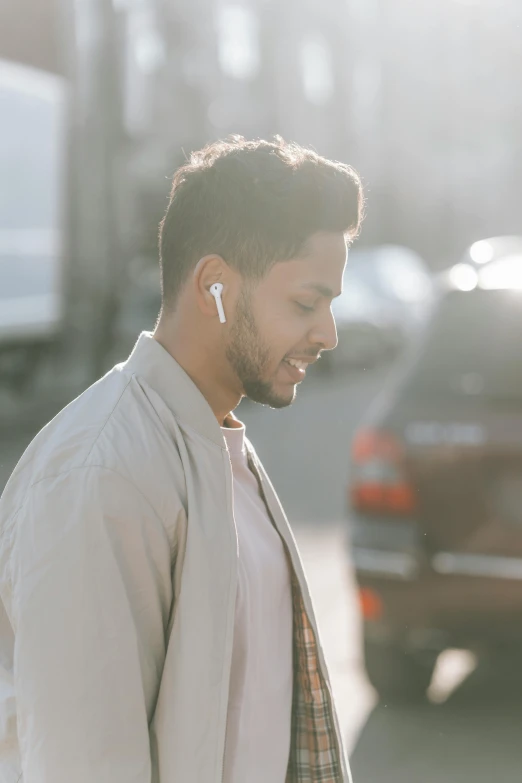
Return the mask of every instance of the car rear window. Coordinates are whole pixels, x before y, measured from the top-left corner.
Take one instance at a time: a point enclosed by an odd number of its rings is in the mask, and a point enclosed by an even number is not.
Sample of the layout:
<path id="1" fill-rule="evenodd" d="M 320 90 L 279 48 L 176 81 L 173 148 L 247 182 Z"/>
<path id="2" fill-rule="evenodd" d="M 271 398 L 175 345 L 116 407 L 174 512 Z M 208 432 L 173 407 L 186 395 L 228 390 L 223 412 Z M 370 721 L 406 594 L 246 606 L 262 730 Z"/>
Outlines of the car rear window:
<path id="1" fill-rule="evenodd" d="M 458 395 L 489 398 L 497 401 L 522 400 L 522 290 L 488 290 L 477 289 L 468 292 L 451 291 L 440 302 L 419 353 L 406 379 L 403 391 L 407 393 L 430 395 Z"/>

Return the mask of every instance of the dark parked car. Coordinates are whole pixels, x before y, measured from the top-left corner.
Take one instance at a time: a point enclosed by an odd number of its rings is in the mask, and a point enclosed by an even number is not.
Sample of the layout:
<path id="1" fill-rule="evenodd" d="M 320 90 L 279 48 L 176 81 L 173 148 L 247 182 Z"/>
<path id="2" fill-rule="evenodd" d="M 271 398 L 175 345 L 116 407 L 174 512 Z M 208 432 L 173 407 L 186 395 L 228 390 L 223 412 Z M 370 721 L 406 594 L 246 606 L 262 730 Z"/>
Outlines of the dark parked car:
<path id="1" fill-rule="evenodd" d="M 491 660 L 511 661 L 522 657 L 522 237 L 488 241 L 442 277 L 440 294 L 420 347 L 354 439 L 349 490 L 350 537 L 364 624 L 365 661 L 369 678 L 381 696 L 390 699 L 420 698 L 428 687 L 438 654 L 446 648 L 468 649 Z"/>

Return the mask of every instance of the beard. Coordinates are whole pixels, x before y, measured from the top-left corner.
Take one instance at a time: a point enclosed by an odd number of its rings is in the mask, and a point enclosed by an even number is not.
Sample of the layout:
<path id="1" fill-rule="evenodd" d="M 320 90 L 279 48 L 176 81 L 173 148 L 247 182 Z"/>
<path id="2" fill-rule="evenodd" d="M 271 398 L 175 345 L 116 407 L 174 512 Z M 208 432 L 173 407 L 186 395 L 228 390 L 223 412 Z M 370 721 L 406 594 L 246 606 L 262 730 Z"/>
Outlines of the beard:
<path id="1" fill-rule="evenodd" d="M 284 397 L 276 393 L 272 383 L 266 379 L 270 364 L 270 350 L 262 341 L 251 309 L 250 298 L 247 292 L 243 289 L 237 304 L 235 319 L 230 331 L 230 341 L 226 351 L 226 355 L 242 386 L 245 396 L 255 402 L 275 408 L 282 408 L 291 404 L 295 397 L 295 387 L 291 395 Z"/>

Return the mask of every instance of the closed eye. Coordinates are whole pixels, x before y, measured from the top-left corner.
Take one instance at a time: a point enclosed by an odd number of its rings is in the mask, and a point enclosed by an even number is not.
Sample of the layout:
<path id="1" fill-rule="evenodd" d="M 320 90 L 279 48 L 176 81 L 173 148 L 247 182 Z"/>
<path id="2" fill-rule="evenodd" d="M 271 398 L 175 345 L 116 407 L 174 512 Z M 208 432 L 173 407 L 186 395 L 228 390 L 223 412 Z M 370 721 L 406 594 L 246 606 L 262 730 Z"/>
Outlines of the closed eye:
<path id="1" fill-rule="evenodd" d="M 316 309 L 315 308 L 314 306 L 308 306 L 303 304 L 299 302 L 296 302 L 296 304 L 300 309 L 301 310 L 305 312 L 312 312 Z"/>

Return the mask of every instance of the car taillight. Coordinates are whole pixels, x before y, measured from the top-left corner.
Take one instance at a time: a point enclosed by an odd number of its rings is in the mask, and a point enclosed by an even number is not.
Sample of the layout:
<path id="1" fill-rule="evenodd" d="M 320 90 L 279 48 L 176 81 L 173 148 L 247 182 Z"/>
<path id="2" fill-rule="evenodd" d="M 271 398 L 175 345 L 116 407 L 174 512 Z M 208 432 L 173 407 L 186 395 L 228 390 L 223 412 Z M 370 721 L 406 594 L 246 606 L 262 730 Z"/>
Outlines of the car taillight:
<path id="1" fill-rule="evenodd" d="M 383 606 L 382 601 L 378 593 L 371 589 L 367 588 L 359 588 L 359 604 L 362 616 L 364 620 L 375 621 L 381 619 L 383 612 Z"/>
<path id="2" fill-rule="evenodd" d="M 373 430 L 362 430 L 355 437 L 352 446 L 352 472 L 350 486 L 350 502 L 352 507 L 358 510 L 380 513 L 412 514 L 416 508 L 415 492 L 405 473 L 403 448 L 399 440 L 390 433 Z"/>

